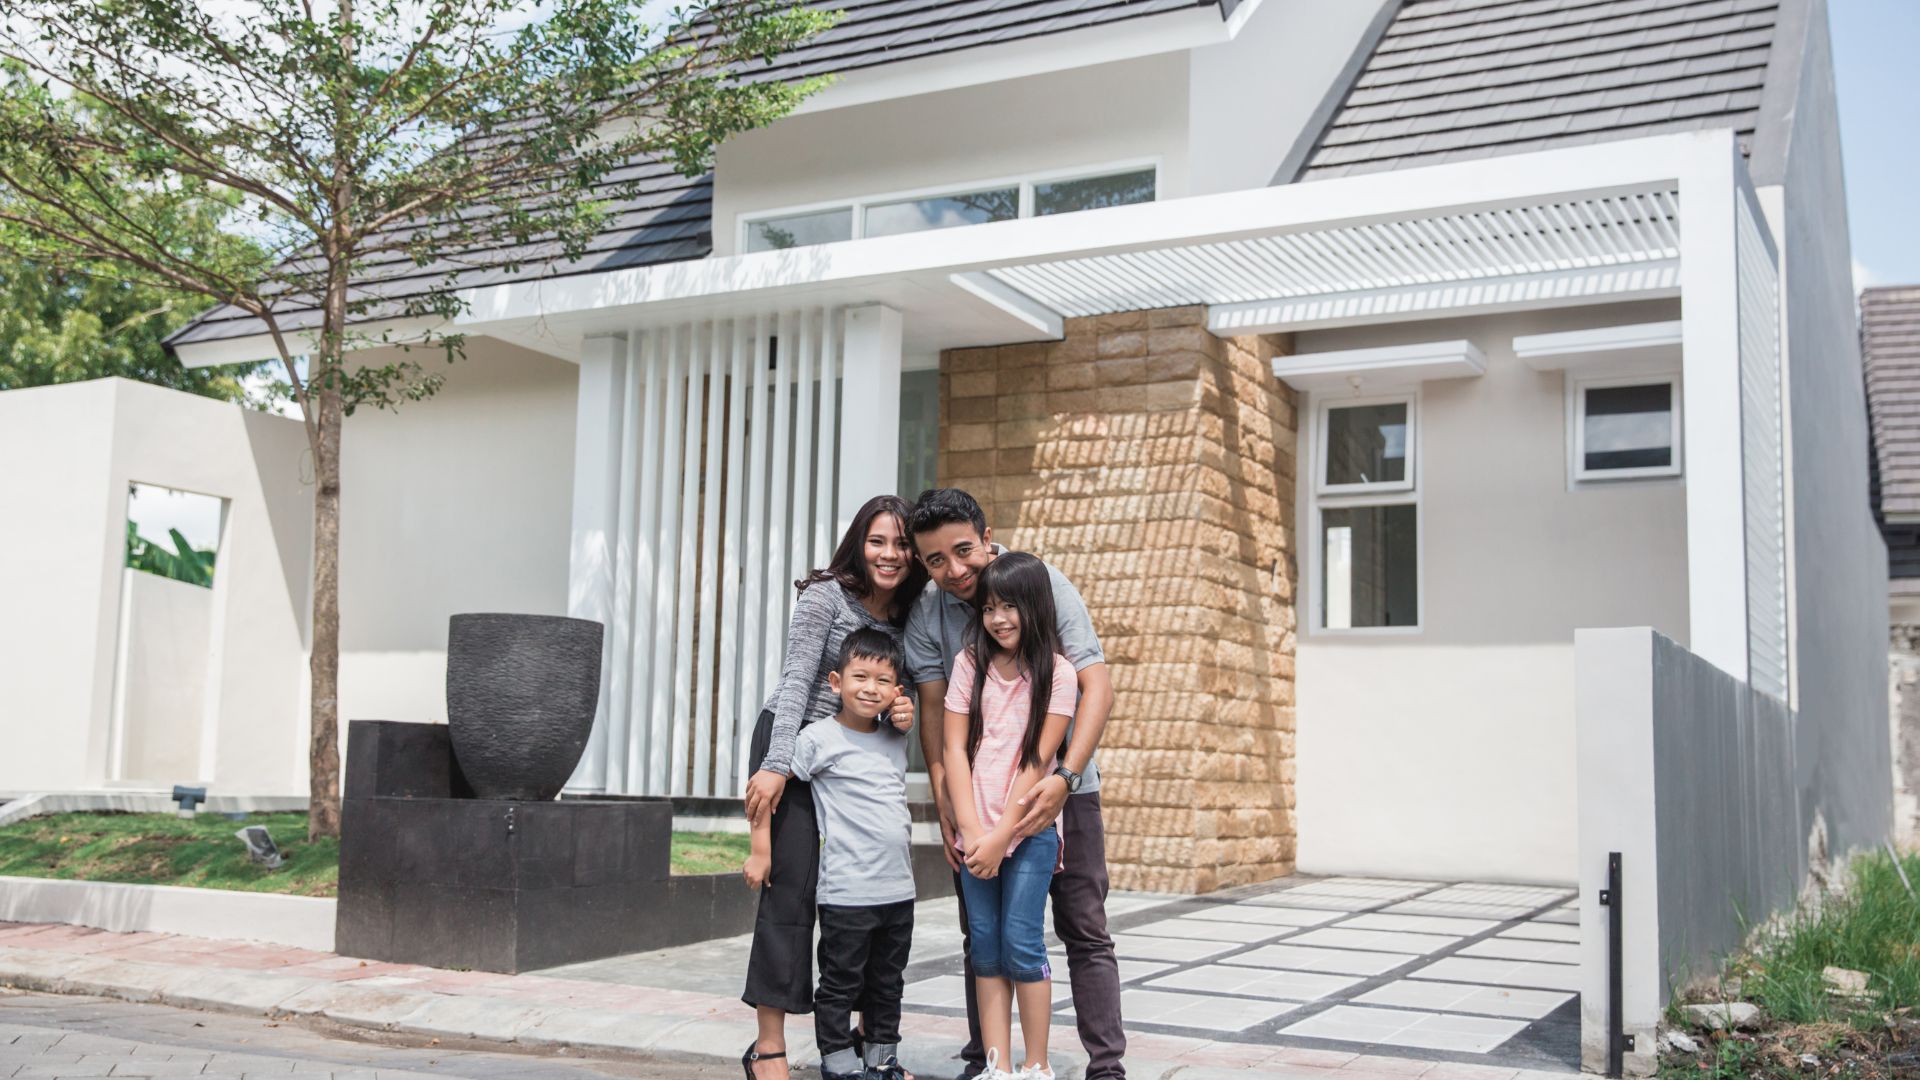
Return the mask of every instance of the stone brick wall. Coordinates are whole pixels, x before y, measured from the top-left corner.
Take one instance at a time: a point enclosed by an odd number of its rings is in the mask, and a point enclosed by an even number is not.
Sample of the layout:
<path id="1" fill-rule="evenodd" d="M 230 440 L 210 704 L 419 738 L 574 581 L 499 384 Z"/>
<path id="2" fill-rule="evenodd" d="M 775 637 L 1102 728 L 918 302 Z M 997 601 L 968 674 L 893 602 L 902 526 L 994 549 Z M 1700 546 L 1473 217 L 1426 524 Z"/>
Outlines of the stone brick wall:
<path id="1" fill-rule="evenodd" d="M 1117 700 L 1099 752 L 1109 859 L 1114 887 L 1199 893 L 1289 873 L 1295 856 L 1294 781 L 1294 400 L 1271 373 L 1271 358 L 1285 348 L 1280 338 L 1217 339 L 1205 329 L 1205 310 L 1196 306 L 1069 320 L 1061 342 L 950 351 L 941 358 L 940 482 L 970 490 L 984 506 L 998 542 L 1047 558 L 1076 582 L 1087 599 L 1112 671 Z"/>

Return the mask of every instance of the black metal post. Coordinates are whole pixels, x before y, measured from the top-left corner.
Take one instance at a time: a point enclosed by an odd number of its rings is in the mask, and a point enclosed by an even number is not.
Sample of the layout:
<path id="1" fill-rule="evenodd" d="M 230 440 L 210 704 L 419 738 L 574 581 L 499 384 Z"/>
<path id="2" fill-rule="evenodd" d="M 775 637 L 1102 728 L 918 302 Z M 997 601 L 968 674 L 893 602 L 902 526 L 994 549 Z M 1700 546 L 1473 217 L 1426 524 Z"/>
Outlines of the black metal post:
<path id="1" fill-rule="evenodd" d="M 1624 1030 L 1623 984 L 1622 887 L 1621 852 L 1610 852 L 1608 862 L 1608 886 L 1599 899 L 1608 909 L 1608 979 L 1607 1076 L 1611 1078 L 1623 1077 L 1623 1053 L 1628 1043 Z"/>

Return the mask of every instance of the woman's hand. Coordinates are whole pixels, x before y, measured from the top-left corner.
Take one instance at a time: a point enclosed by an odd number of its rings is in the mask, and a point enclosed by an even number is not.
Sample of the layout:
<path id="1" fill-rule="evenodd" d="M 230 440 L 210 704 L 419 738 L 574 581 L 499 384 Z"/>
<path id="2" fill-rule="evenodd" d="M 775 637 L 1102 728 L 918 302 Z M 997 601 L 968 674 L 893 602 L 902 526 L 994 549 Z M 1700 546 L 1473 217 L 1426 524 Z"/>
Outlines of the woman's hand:
<path id="1" fill-rule="evenodd" d="M 965 853 L 965 863 L 970 873 L 977 879 L 986 880 L 996 877 L 1011 838 L 994 831 L 987 834 L 968 844 Z"/>
<path id="2" fill-rule="evenodd" d="M 893 726 L 901 733 L 908 733 L 913 729 L 914 713 L 914 706 L 912 698 L 902 692 L 892 704 L 889 719 Z"/>
<path id="3" fill-rule="evenodd" d="M 753 889 L 758 890 L 766 883 L 770 868 L 770 856 L 762 854 L 752 854 L 746 859 L 743 869 L 743 876 L 747 885 Z"/>
<path id="4" fill-rule="evenodd" d="M 782 798 L 788 777 L 772 770 L 762 769 L 750 777 L 745 797 L 745 809 L 750 825 L 758 826 L 766 815 L 773 813 Z"/>

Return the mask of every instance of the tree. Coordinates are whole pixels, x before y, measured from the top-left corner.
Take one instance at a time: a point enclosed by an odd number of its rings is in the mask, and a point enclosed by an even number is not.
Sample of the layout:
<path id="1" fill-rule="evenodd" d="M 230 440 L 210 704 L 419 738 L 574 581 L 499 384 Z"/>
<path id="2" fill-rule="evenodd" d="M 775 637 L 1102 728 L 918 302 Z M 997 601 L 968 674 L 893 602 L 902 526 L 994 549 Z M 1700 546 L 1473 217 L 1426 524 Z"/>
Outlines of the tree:
<path id="1" fill-rule="evenodd" d="M 718 141 L 783 116 L 821 82 L 755 78 L 752 69 L 830 25 L 834 18 L 788 0 L 706 0 L 675 9 L 651 25 L 637 0 L 333 0 L 239 0 L 218 6 L 186 0 L 10 0 L 10 18 L 0 20 L 0 56 L 19 69 L 0 91 L 0 245 L 35 263 L 112 265 L 129 282 L 212 299 L 257 322 L 305 415 L 314 482 L 311 835 L 338 834 L 337 674 L 340 459 L 344 419 L 360 407 L 390 408 L 431 395 L 441 380 L 404 353 L 350 363 L 349 353 L 386 342 L 458 358 L 463 341 L 447 329 L 462 303 L 450 286 L 396 298 L 378 287 L 397 267 L 452 283 L 464 271 L 521 268 L 583 255 L 614 202 L 637 193 L 641 178 L 623 167 L 639 157 L 660 157 L 691 176 L 705 169 Z M 241 228 L 196 245 L 188 237 L 192 222 L 212 212 Z"/>

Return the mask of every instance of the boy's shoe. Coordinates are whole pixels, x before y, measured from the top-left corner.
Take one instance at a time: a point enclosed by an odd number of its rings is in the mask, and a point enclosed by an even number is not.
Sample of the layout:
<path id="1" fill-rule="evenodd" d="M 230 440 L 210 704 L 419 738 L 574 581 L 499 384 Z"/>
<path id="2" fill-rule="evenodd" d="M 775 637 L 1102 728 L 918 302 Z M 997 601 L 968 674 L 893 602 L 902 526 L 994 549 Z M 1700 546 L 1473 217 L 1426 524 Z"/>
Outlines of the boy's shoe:
<path id="1" fill-rule="evenodd" d="M 896 1056 L 889 1056 L 885 1061 L 877 1065 L 868 1065 L 865 1072 L 865 1080 L 906 1080 L 907 1072 L 900 1064 Z"/>

